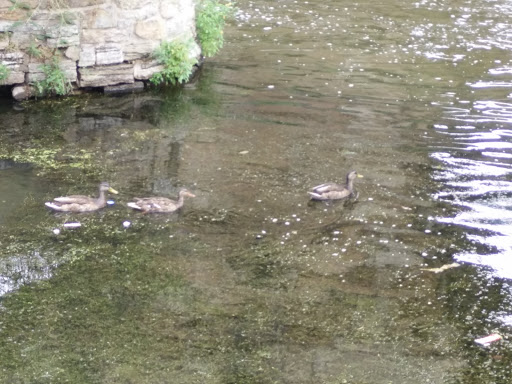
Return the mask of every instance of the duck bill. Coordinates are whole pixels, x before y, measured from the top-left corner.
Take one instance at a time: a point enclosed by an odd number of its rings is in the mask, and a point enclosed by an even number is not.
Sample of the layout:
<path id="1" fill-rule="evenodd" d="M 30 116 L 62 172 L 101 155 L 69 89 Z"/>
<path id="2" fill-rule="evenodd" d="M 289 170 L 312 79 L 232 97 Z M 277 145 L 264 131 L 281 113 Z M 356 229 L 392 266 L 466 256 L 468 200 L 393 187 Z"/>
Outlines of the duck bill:
<path id="1" fill-rule="evenodd" d="M 108 192 L 112 193 L 113 194 L 118 194 L 118 191 L 110 187 L 108 190 Z"/>
<path id="2" fill-rule="evenodd" d="M 358 174 L 357 177 L 359 178 L 363 178 L 364 176 L 360 174 Z"/>

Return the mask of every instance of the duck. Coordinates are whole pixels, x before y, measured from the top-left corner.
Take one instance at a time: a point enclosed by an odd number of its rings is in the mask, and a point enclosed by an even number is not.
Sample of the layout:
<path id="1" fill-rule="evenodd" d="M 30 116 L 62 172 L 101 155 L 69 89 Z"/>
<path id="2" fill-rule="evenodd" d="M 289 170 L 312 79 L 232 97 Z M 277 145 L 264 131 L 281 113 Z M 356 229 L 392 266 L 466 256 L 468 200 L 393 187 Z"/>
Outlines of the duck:
<path id="1" fill-rule="evenodd" d="M 106 206 L 107 202 L 106 201 L 105 192 L 109 192 L 115 194 L 119 193 L 115 189 L 111 188 L 108 182 L 102 182 L 99 186 L 99 194 L 97 198 L 95 198 L 83 195 L 74 195 L 58 197 L 54 198 L 52 202 L 46 202 L 44 205 L 53 210 L 64 212 L 89 212 L 98 210 Z"/>
<path id="2" fill-rule="evenodd" d="M 313 187 L 311 191 L 308 192 L 312 200 L 335 200 L 344 199 L 349 197 L 353 197 L 357 198 L 358 193 L 355 193 L 353 186 L 354 180 L 358 177 L 364 177 L 360 175 L 355 171 L 350 171 L 346 177 L 346 184 L 344 185 L 339 184 L 335 183 L 326 183 Z"/>
<path id="3" fill-rule="evenodd" d="M 168 198 L 162 197 L 153 197 L 139 198 L 135 197 L 133 202 L 128 202 L 127 206 L 136 210 L 140 210 L 144 213 L 172 213 L 178 210 L 183 206 L 185 197 L 196 197 L 191 192 L 184 188 L 179 191 L 177 202 Z"/>

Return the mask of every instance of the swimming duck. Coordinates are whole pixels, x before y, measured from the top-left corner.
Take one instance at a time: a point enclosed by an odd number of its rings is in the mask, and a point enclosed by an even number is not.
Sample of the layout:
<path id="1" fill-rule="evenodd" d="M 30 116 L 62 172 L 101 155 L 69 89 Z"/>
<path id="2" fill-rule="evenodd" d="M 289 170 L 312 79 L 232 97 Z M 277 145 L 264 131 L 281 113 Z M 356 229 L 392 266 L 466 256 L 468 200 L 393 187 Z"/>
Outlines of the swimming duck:
<path id="1" fill-rule="evenodd" d="M 316 186 L 311 190 L 313 191 L 308 192 L 313 200 L 332 200 L 343 199 L 349 197 L 358 197 L 354 192 L 353 185 L 355 178 L 364 176 L 358 174 L 356 171 L 352 171 L 347 174 L 346 179 L 346 184 L 344 185 L 333 183 L 327 183 Z"/>
<path id="2" fill-rule="evenodd" d="M 105 192 L 109 192 L 115 194 L 119 193 L 109 186 L 108 182 L 102 182 L 99 186 L 99 196 L 96 198 L 89 197 L 84 195 L 76 195 L 57 197 L 51 202 L 46 202 L 45 205 L 53 210 L 65 212 L 88 212 L 100 209 L 106 206 L 106 201 Z"/>
<path id="3" fill-rule="evenodd" d="M 127 206 L 140 211 L 144 213 L 171 213 L 176 211 L 183 206 L 185 197 L 194 197 L 196 196 L 186 189 L 181 189 L 179 192 L 179 197 L 178 201 L 173 200 L 163 197 L 134 198 L 135 202 L 128 202 Z"/>

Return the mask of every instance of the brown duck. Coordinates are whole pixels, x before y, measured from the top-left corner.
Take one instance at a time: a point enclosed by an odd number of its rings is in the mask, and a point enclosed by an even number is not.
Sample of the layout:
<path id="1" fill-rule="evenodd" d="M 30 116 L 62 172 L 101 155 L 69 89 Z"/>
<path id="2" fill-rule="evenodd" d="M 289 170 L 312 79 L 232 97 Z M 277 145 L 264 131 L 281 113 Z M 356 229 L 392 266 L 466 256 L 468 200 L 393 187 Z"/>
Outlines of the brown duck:
<path id="1" fill-rule="evenodd" d="M 176 211 L 183 206 L 185 197 L 194 197 L 196 196 L 186 189 L 181 189 L 179 192 L 179 197 L 177 201 L 162 197 L 133 198 L 135 201 L 127 203 L 127 206 L 140 211 L 144 213 L 171 213 Z"/>
<path id="2" fill-rule="evenodd" d="M 119 193 L 117 191 L 110 187 L 109 183 L 103 181 L 99 186 L 99 196 L 95 198 L 83 195 L 74 195 L 58 197 L 54 198 L 53 201 L 44 203 L 47 207 L 56 211 L 69 212 L 88 212 L 100 209 L 106 206 L 106 201 L 105 192 L 109 192 L 115 194 Z"/>
<path id="3" fill-rule="evenodd" d="M 335 200 L 342 199 L 350 197 L 357 197 L 355 193 L 353 188 L 354 180 L 358 177 L 364 177 L 360 175 L 355 171 L 352 171 L 347 174 L 346 179 L 346 184 L 344 185 L 339 184 L 335 183 L 326 183 L 316 186 L 310 191 L 308 192 L 312 200 Z"/>

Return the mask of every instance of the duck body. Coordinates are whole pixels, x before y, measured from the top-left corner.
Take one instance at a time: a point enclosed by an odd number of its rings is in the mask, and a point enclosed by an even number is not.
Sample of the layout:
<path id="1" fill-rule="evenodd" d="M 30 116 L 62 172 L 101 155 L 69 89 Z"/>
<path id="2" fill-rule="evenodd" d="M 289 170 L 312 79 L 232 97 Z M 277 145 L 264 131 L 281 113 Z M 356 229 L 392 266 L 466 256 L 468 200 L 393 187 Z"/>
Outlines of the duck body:
<path id="1" fill-rule="evenodd" d="M 47 207 L 56 211 L 67 212 L 89 212 L 98 210 L 106 206 L 106 201 L 105 192 L 117 194 L 118 192 L 109 186 L 107 182 L 102 182 L 99 187 L 99 196 L 95 198 L 83 195 L 74 195 L 58 197 L 54 198 L 53 201 L 44 203 Z"/>
<path id="2" fill-rule="evenodd" d="M 162 197 L 157 197 L 135 198 L 133 202 L 128 202 L 127 206 L 134 209 L 142 211 L 144 213 L 170 213 L 174 212 L 178 210 L 183 206 L 185 197 L 195 197 L 195 195 L 185 189 L 181 189 L 179 193 L 179 197 L 177 201 L 168 198 Z"/>
<path id="3" fill-rule="evenodd" d="M 312 200 L 335 200 L 344 199 L 350 197 L 357 197 L 357 195 L 354 191 L 353 185 L 355 178 L 363 176 L 358 175 L 356 171 L 352 171 L 347 174 L 346 179 L 346 183 L 345 185 L 334 183 L 326 183 L 313 187 L 311 191 L 308 192 Z"/>

